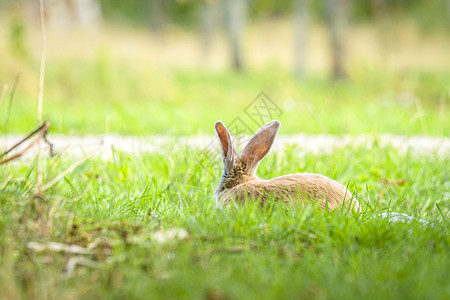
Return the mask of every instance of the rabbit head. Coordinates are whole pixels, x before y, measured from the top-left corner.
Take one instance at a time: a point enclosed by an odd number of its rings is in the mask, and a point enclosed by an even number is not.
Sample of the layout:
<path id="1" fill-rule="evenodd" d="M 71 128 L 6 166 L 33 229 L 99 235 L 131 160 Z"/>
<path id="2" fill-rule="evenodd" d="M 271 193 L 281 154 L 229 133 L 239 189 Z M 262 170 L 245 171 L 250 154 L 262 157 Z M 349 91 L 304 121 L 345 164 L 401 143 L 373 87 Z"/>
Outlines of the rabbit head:
<path id="1" fill-rule="evenodd" d="M 260 162 L 270 150 L 280 126 L 279 120 L 274 120 L 259 128 L 249 141 L 240 155 L 238 154 L 234 143 L 231 138 L 231 134 L 226 127 L 221 121 L 217 121 L 215 125 L 215 131 L 219 140 L 222 156 L 224 171 L 217 189 L 215 193 L 217 195 L 227 189 L 230 189 L 240 184 L 259 179 L 256 175 L 256 170 Z"/>

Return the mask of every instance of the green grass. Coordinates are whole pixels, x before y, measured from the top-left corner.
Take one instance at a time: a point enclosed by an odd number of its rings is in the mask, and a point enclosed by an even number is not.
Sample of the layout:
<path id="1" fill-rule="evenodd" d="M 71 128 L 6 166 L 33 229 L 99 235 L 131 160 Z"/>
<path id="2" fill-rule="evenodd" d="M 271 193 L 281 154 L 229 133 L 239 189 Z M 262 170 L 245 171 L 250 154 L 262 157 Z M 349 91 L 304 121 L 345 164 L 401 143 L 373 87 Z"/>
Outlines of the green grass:
<path id="1" fill-rule="evenodd" d="M 141 66 L 109 59 L 107 55 L 101 54 L 95 59 L 61 61 L 47 66 L 45 93 L 44 116 L 52 122 L 51 132 L 70 134 L 102 134 L 106 132 L 143 135 L 152 134 L 180 135 L 209 134 L 215 121 L 220 119 L 227 123 L 239 116 L 245 120 L 253 130 L 259 127 L 245 115 L 244 110 L 262 90 L 281 108 L 282 115 L 275 114 L 268 119 L 279 118 L 283 124 L 280 133 L 386 133 L 416 135 L 447 135 L 450 131 L 450 122 L 448 117 L 450 73 L 413 70 L 409 72 L 392 74 L 382 71 L 359 69 L 352 69 L 349 81 L 334 83 L 324 76 L 312 74 L 301 80 L 294 79 L 291 73 L 281 68 L 271 67 L 252 69 L 239 75 L 230 71 L 203 71 L 196 69 L 182 69 L 158 70 L 145 63 Z M 35 127 L 36 91 L 31 70 L 22 74 L 12 106 L 9 124 L 0 121 L 0 132 L 15 133 L 25 133 Z M 6 98 L 0 105 L 0 115 L 3 121 L 8 113 L 8 102 Z M 11 73 L 9 77 L 12 85 L 15 74 Z"/>
<path id="2" fill-rule="evenodd" d="M 44 199 L 33 198 L 29 193 L 35 182 L 35 164 L 15 163 L 0 169 L 0 288 L 3 297 L 53 299 L 135 298 L 170 299 L 188 298 L 223 299 L 282 299 L 287 298 L 326 299 L 448 299 L 450 295 L 448 271 L 450 267 L 450 245 L 448 215 L 450 207 L 449 190 L 450 159 L 430 154 L 422 156 L 412 153 L 401 153 L 391 147 L 383 148 L 376 145 L 372 148 L 348 147 L 326 154 L 310 154 L 298 157 L 299 147 L 289 147 L 282 153 L 272 153 L 260 164 L 259 175 L 264 178 L 295 172 L 318 172 L 350 185 L 362 202 L 363 213 L 348 215 L 341 211 L 325 212 L 315 207 L 299 209 L 279 204 L 261 208 L 255 203 L 249 203 L 239 208 L 232 206 L 223 210 L 216 208 L 212 195 L 220 176 L 220 168 L 214 167 L 214 160 L 205 159 L 199 150 L 176 151 L 168 147 L 160 152 L 132 156 L 115 151 L 113 159 L 105 161 L 99 158 L 90 159 L 47 192 Z M 84 246 L 97 242 L 94 252 L 86 257 L 98 263 L 96 268 L 77 266 L 72 277 L 64 278 L 65 267 L 71 255 L 66 253 L 34 252 L 25 247 L 29 241 L 54 241 Z M 389 223 L 384 219 L 371 216 L 385 211 L 397 211 L 430 221 L 434 226 L 424 226 L 419 223 Z M 160 244 L 151 239 L 153 232 L 183 227 L 189 234 L 189 239 Z M 71 159 L 46 161 L 46 181 L 71 164 Z"/>
<path id="3" fill-rule="evenodd" d="M 348 147 L 325 154 L 299 155 L 301 149 L 293 145 L 281 153 L 270 153 L 258 170 L 262 179 L 295 172 L 321 173 L 350 186 L 362 204 L 363 213 L 350 215 L 340 210 L 325 212 L 316 207 L 298 208 L 275 203 L 263 208 L 256 203 L 217 209 L 212 195 L 221 175 L 219 157 L 204 157 L 198 149 L 176 150 L 166 147 L 157 152 L 132 155 L 115 151 L 112 159 L 91 158 L 39 198 L 34 197 L 36 162 L 19 161 L 0 167 L 0 298 L 47 299 L 177 299 L 181 298 L 230 299 L 450 299 L 450 246 L 448 217 L 450 208 L 449 157 L 432 154 L 401 153 L 390 147 L 382 148 L 375 143 L 372 148 Z M 51 132 L 78 135 L 112 133 L 140 135 L 161 134 L 174 136 L 212 134 L 213 123 L 220 118 L 228 125 L 238 116 L 254 131 L 262 122 L 253 122 L 243 111 L 263 90 L 283 112 L 263 120 L 278 118 L 282 122 L 281 133 L 384 134 L 450 136 L 450 121 L 448 117 L 450 73 L 444 67 L 435 67 L 433 61 L 446 62 L 447 36 L 441 34 L 438 41 L 421 37 L 408 44 L 396 36 L 410 36 L 407 31 L 394 32 L 385 40 L 391 51 L 379 53 L 369 45 L 348 52 L 357 54 L 348 67 L 349 80 L 332 83 L 320 69 L 299 80 L 276 60 L 250 64 L 245 72 L 195 68 L 196 64 L 170 64 L 171 56 L 178 51 L 184 62 L 194 60 L 192 49 L 198 46 L 197 36 L 171 35 L 164 51 L 159 42 L 149 42 L 147 32 L 105 30 L 91 36 L 87 32 L 59 33 L 50 30 L 44 94 L 44 116 L 52 122 Z M 9 84 L 8 94 L 0 102 L 0 134 L 24 134 L 36 127 L 36 99 L 39 58 L 35 46 L 40 38 L 31 27 L 16 42 L 8 39 L 8 26 L 3 26 L 0 54 L 8 58 L 0 70 L 1 84 Z M 91 254 L 73 254 L 49 251 L 37 252 L 27 248 L 28 243 L 49 241 L 87 247 L 94 245 Z M 45 160 L 45 183 L 73 164 L 73 157 Z M 431 222 L 434 226 L 423 226 L 419 222 L 391 223 L 375 215 L 391 211 L 405 213 Z M 154 233 L 182 227 L 190 238 L 161 244 L 155 240 Z M 272 40 L 280 41 L 277 52 L 282 53 L 291 45 L 286 36 L 286 26 L 272 32 Z M 70 257 L 84 256 L 96 266 L 77 265 L 72 275 L 66 270 Z M 263 27 L 254 33 L 253 51 L 264 51 L 255 37 L 266 37 Z M 367 31 L 352 35 L 353 45 L 365 45 Z M 13 101 L 9 101 L 12 82 L 19 71 L 21 75 Z M 402 52 L 412 61 L 402 68 Z M 363 53 L 375 59 L 365 67 Z M 399 68 L 385 68 L 399 59 Z M 322 50 L 327 40 L 310 51 Z M 170 52 L 165 57 L 157 50 Z"/>

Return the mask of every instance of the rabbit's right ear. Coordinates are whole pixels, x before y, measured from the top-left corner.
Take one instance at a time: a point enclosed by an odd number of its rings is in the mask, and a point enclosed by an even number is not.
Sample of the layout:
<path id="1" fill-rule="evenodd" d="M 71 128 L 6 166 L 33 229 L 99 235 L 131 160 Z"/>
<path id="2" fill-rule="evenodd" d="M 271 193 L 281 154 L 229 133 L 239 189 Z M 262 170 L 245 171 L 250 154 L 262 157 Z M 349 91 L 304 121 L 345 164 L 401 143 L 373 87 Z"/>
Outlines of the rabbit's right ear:
<path id="1" fill-rule="evenodd" d="M 219 140 L 222 152 L 222 157 L 224 161 L 232 161 L 236 156 L 237 158 L 237 152 L 235 147 L 231 139 L 231 136 L 228 130 L 225 126 L 221 121 L 217 121 L 215 124 L 215 130 Z"/>
<path id="2" fill-rule="evenodd" d="M 259 163 L 265 156 L 270 150 L 275 139 L 277 133 L 280 127 L 280 123 L 277 119 L 266 124 L 257 130 L 244 149 L 242 153 L 242 159 L 247 165 L 250 170 L 255 171 Z"/>

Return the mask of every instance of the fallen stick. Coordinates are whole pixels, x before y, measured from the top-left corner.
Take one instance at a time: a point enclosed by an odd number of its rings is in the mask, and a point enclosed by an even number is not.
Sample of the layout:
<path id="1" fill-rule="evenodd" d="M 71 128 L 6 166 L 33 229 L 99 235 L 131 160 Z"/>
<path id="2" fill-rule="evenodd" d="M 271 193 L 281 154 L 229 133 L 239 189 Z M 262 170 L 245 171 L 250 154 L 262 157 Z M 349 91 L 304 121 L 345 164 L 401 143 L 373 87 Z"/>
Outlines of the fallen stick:
<path id="1" fill-rule="evenodd" d="M 101 264 L 99 262 L 87 259 L 88 258 L 77 256 L 70 258 L 65 267 L 65 272 L 63 276 L 66 279 L 72 277 L 74 272 L 77 265 L 81 265 L 87 267 L 96 268 L 100 267 Z"/>
<path id="2" fill-rule="evenodd" d="M 4 157 L 5 156 L 13 150 L 19 146 L 37 133 L 42 130 L 46 131 L 47 132 L 49 128 L 50 124 L 47 120 L 46 122 L 34 130 L 25 137 L 20 141 L 11 147 L 6 151 L 0 155 L 0 157 Z"/>
<path id="3" fill-rule="evenodd" d="M 29 134 L 24 138 L 9 149 L 0 155 L 0 157 L 3 157 L 22 144 L 33 136 L 37 133 L 39 133 L 23 150 L 10 157 L 4 159 L 0 161 L 0 165 L 5 164 L 24 155 L 25 153 L 40 141 L 40 139 L 44 138 L 47 133 L 50 126 L 50 122 L 46 120 L 46 122 Z"/>
<path id="4" fill-rule="evenodd" d="M 27 243 L 27 248 L 34 251 L 35 252 L 50 251 L 55 252 L 63 252 L 75 254 L 92 254 L 92 249 L 87 248 L 76 245 L 69 244 L 65 244 L 54 242 L 41 243 L 32 241 L 31 241 Z"/>

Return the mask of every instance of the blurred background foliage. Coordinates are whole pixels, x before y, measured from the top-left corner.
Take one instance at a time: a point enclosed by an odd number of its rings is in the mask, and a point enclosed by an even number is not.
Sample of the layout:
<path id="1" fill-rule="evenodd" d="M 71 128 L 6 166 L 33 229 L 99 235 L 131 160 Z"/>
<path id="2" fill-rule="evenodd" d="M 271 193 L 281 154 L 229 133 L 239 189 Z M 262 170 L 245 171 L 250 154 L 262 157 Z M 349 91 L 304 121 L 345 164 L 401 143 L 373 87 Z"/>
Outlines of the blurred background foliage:
<path id="1" fill-rule="evenodd" d="M 450 0 L 291 0 L 287 1 L 265 0 L 45 0 L 47 31 L 47 54 L 44 113 L 52 122 L 54 132 L 78 134 L 114 132 L 125 134 L 184 134 L 211 133 L 211 127 L 218 118 L 230 123 L 263 90 L 284 110 L 282 133 L 380 133 L 449 135 L 450 122 L 447 114 L 450 95 Z M 8 121 L 0 122 L 1 133 L 22 133 L 35 126 L 35 102 L 39 70 L 40 40 L 38 0 L 0 0 L 0 96 L 0 117 Z M 19 73 L 20 79 L 12 98 L 13 84 Z"/>
<path id="2" fill-rule="evenodd" d="M 432 29 L 436 26 L 450 28 L 448 20 L 450 7 L 449 0 L 347 0 L 345 4 L 349 6 L 349 15 L 351 20 L 355 22 L 370 22 L 382 17 L 397 18 L 402 17 L 411 19 L 424 29 Z M 102 10 L 106 19 L 116 21 L 137 24 L 144 26 L 148 25 L 150 21 L 151 11 L 157 9 L 152 3 L 159 1 L 139 0 L 128 1 L 114 0 L 100 0 Z M 168 22 L 177 24 L 181 26 L 188 26 L 196 28 L 198 13 L 203 5 L 220 5 L 220 0 L 159 0 L 160 6 L 158 12 L 163 12 Z M 275 0 L 248 0 L 249 14 L 250 19 L 292 17 L 293 13 L 294 0 L 279 1 Z M 327 0 L 310 1 L 309 10 L 310 15 L 317 21 L 325 21 L 326 15 Z"/>
<path id="3" fill-rule="evenodd" d="M 421 26 L 425 28 L 431 28 L 434 26 L 449 26 L 449 22 L 447 22 L 448 12 L 448 1 L 444 0 L 436 0 L 432 1 L 424 0 L 347 0 L 352 21 L 372 21 L 380 16 L 389 17 L 406 17 L 414 19 Z M 114 0 L 100 0 L 102 10 L 105 18 L 111 20 L 129 23 L 139 24 L 143 26 L 148 25 L 150 13 L 156 7 L 151 3 L 159 1 L 139 0 L 128 1 Z M 198 12 L 204 4 L 215 5 L 221 4 L 219 0 L 164 0 L 159 3 L 168 21 L 182 25 L 196 27 Z M 270 18 L 279 18 L 292 16 L 292 10 L 295 0 L 287 0 L 283 1 L 271 0 L 249 0 L 249 14 L 252 19 L 272 17 Z M 317 20 L 324 20 L 325 16 L 326 0 L 311 1 L 309 10 L 311 15 Z"/>

